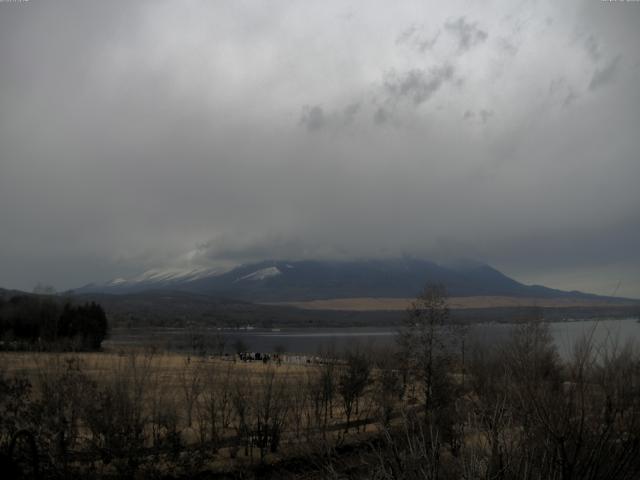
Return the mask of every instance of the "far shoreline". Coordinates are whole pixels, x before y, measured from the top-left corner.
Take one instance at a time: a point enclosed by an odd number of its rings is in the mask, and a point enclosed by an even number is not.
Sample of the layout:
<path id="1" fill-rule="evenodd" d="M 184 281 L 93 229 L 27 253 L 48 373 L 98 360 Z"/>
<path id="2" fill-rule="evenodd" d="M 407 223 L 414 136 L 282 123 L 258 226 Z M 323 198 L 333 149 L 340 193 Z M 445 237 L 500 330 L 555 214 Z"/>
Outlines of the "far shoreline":
<path id="1" fill-rule="evenodd" d="M 625 299 L 577 298 L 570 297 L 558 298 L 548 298 L 501 296 L 469 296 L 465 297 L 450 297 L 448 302 L 450 310 L 509 308 L 564 308 L 579 307 L 600 308 L 623 307 L 640 307 L 640 300 Z M 372 297 L 352 297 L 350 298 L 338 298 L 298 301 L 276 302 L 262 302 L 261 305 L 294 307 L 304 310 L 346 311 L 368 312 L 373 311 L 402 311 L 407 309 L 416 298 Z"/>

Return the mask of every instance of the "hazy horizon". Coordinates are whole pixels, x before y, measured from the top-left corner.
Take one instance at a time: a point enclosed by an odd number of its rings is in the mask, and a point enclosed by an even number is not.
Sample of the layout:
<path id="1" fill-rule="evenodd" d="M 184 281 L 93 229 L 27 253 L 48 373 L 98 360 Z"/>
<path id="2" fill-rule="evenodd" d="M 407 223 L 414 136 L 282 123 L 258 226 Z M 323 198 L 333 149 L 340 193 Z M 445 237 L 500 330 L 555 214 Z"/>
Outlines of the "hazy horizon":
<path id="1" fill-rule="evenodd" d="M 385 2 L 297 2 L 43 1 L 0 2 L 0 255 L 0 287 L 30 290 L 39 282 L 63 290 L 119 277 L 131 277 L 153 268 L 222 267 L 268 259 L 327 259 L 388 258 L 408 255 L 438 261 L 461 257 L 483 261 L 522 283 L 640 299 L 640 127 L 640 3 L 588 1 L 405 2 L 392 6 Z"/>

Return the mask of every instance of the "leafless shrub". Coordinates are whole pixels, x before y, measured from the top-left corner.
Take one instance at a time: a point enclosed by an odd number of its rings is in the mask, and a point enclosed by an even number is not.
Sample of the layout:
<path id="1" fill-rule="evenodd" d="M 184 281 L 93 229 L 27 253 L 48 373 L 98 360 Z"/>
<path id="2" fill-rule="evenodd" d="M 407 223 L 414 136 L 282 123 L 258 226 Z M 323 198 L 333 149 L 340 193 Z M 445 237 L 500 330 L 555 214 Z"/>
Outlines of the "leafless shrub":
<path id="1" fill-rule="evenodd" d="M 301 441 L 306 426 L 307 438 L 309 438 L 310 418 L 309 413 L 311 409 L 311 396 L 308 388 L 307 378 L 303 376 L 297 376 L 294 381 L 290 383 L 289 388 L 288 401 L 289 405 L 288 426 L 297 442 Z"/>
<path id="2" fill-rule="evenodd" d="M 201 369 L 202 377 L 201 395 L 196 405 L 200 440 L 202 444 L 208 443 L 213 452 L 216 452 L 225 434 L 230 428 L 232 413 L 232 363 L 223 369 L 217 366 L 206 365 Z"/>
<path id="3" fill-rule="evenodd" d="M 148 388 L 151 375 L 151 354 L 139 355 L 134 353 L 122 358 L 122 362 L 117 365 L 112 377 L 104 380 L 94 388 L 87 403 L 84 414 L 86 425 L 90 435 L 89 441 L 92 449 L 99 454 L 104 464 L 112 464 L 120 476 L 132 476 L 145 460 L 144 449 L 147 438 L 146 427 L 149 422 L 148 412 L 145 406 L 145 393 Z"/>
<path id="4" fill-rule="evenodd" d="M 378 417 L 384 427 L 388 427 L 390 423 L 399 401 L 402 397 L 403 391 L 400 375 L 398 371 L 391 369 L 381 369 L 376 380 L 374 395 L 375 401 L 378 408 Z"/>
<path id="5" fill-rule="evenodd" d="M 202 368 L 201 363 L 196 361 L 192 361 L 190 356 L 183 358 L 183 364 L 179 371 L 179 383 L 184 402 L 183 401 L 186 418 L 186 426 L 191 429 L 193 422 L 193 411 L 201 392 L 202 386 L 201 372 Z"/>
<path id="6" fill-rule="evenodd" d="M 375 461 L 371 467 L 370 478 L 380 480 L 404 479 L 408 480 L 419 479 L 440 479 L 441 467 L 441 455 L 440 451 L 441 443 L 437 432 L 431 425 L 427 425 L 415 415 L 409 412 L 405 412 L 400 425 L 395 428 L 386 428 L 382 430 L 381 443 L 374 449 Z"/>
<path id="7" fill-rule="evenodd" d="M 28 379 L 21 377 L 9 377 L 4 372 L 0 372 L 0 451 L 6 452 L 17 433 L 21 430 L 31 428 L 34 424 L 34 413 L 32 409 L 32 387 L 31 383 Z"/>
<path id="8" fill-rule="evenodd" d="M 288 411 L 288 403 L 286 399 L 286 385 L 281 376 L 277 376 L 272 368 L 264 372 L 260 381 L 254 390 L 252 398 L 254 406 L 253 410 L 255 414 L 252 434 L 260 453 L 260 459 L 263 460 L 268 450 L 275 453 L 279 447 Z"/>
<path id="9" fill-rule="evenodd" d="M 345 432 L 349 431 L 351 419 L 354 412 L 358 414 L 360 400 L 371 381 L 371 369 L 369 359 L 361 352 L 347 352 L 346 365 L 342 367 L 339 378 L 338 390 L 342 399 L 344 413 L 346 418 L 345 428 Z"/>

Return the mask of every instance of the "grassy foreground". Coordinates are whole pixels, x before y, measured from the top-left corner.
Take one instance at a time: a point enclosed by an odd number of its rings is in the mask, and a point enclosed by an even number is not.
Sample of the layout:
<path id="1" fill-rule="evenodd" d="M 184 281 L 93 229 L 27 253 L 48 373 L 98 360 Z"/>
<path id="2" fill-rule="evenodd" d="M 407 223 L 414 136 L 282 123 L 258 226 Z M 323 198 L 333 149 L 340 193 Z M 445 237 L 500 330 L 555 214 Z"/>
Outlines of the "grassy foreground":
<path id="1" fill-rule="evenodd" d="M 426 352 L 427 363 L 411 364 L 406 351 L 354 351 L 339 359 L 328 355 L 319 363 L 242 362 L 237 358 L 197 357 L 149 350 L 93 353 L 0 353 L 0 468 L 12 478 L 248 478 L 506 479 L 637 479 L 640 474 L 640 356 L 635 346 L 610 343 L 595 346 L 588 336 L 576 344 L 571 359 L 560 361 L 545 324 L 533 323 L 518 328 L 506 343 L 471 351 L 440 349 L 437 337 Z"/>

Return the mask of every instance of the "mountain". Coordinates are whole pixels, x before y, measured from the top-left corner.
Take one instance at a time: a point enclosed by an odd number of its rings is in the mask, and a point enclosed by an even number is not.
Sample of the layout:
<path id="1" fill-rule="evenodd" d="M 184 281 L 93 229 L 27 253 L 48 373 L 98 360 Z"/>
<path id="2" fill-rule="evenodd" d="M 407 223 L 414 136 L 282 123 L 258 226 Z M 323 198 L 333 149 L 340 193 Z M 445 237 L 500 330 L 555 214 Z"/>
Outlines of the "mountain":
<path id="1" fill-rule="evenodd" d="M 529 286 L 512 279 L 488 265 L 469 262 L 447 266 L 424 260 L 412 258 L 378 260 L 332 261 L 309 260 L 305 261 L 267 261 L 241 266 L 228 271 L 219 271 L 201 268 L 189 270 L 152 270 L 132 279 L 119 279 L 103 284 L 93 284 L 77 289 L 75 293 L 93 293 L 128 294 L 150 290 L 161 291 L 176 291 L 246 300 L 256 302 L 278 302 L 363 297 L 411 298 L 416 296 L 427 283 L 439 283 L 445 286 L 450 296 L 504 296 L 513 297 L 602 299 L 603 297 L 577 292 L 567 292 L 536 285 Z"/>
<path id="2" fill-rule="evenodd" d="M 222 270 L 199 267 L 184 269 L 175 268 L 165 269 L 152 269 L 129 279 L 117 278 L 101 284 L 90 284 L 78 289 L 73 290 L 77 293 L 129 293 L 140 292 L 150 290 L 181 290 L 178 286 L 203 278 L 215 276 L 223 272 Z"/>

